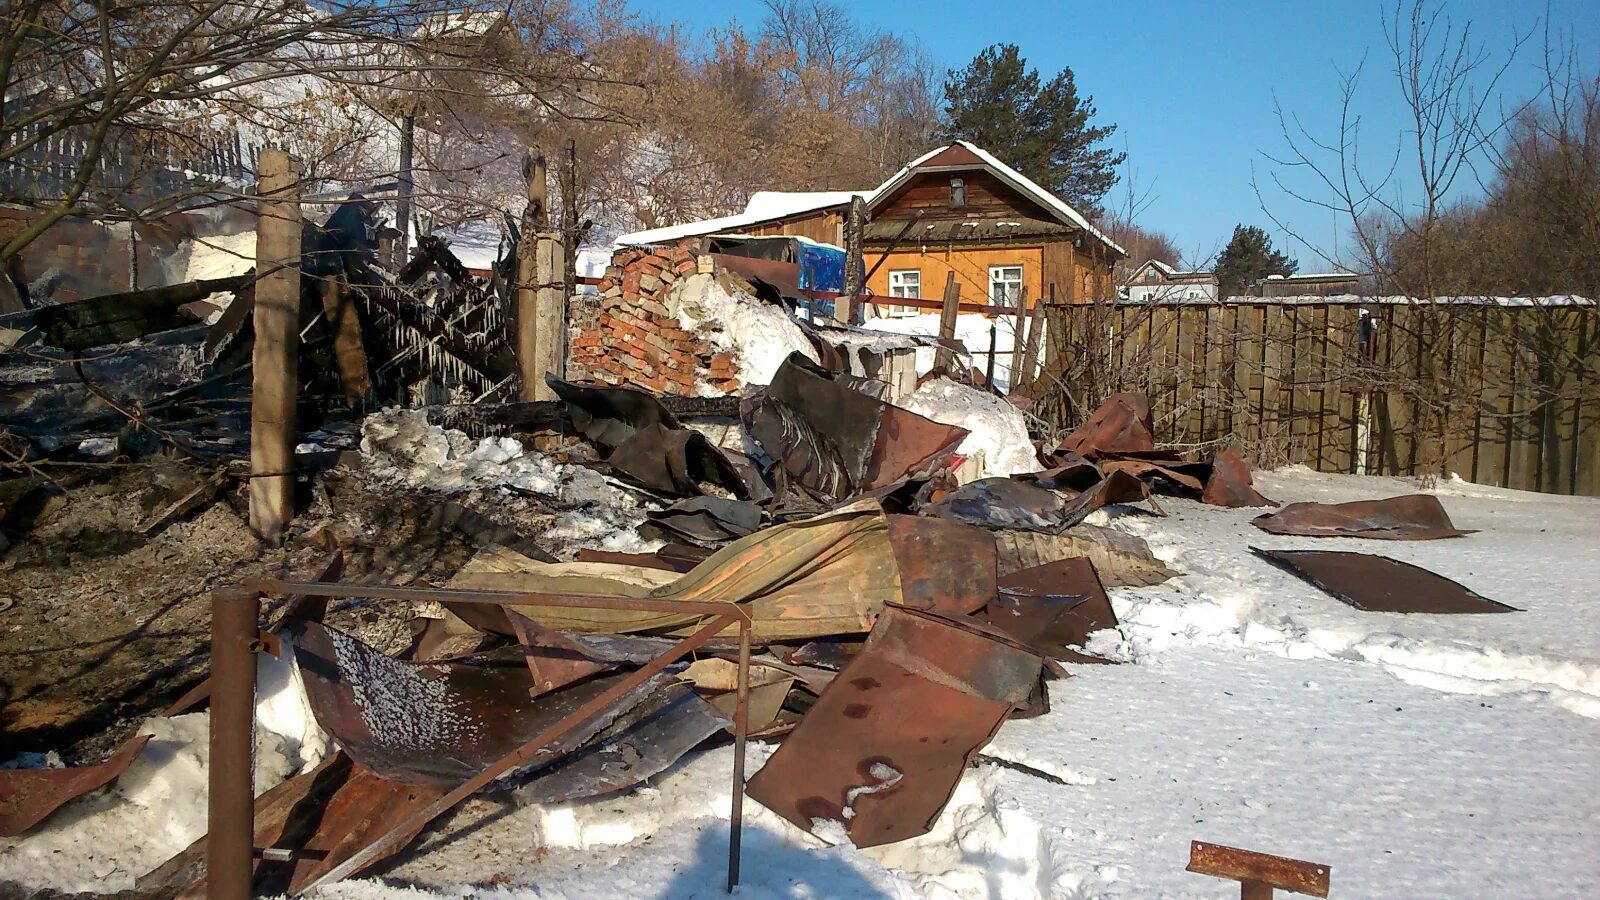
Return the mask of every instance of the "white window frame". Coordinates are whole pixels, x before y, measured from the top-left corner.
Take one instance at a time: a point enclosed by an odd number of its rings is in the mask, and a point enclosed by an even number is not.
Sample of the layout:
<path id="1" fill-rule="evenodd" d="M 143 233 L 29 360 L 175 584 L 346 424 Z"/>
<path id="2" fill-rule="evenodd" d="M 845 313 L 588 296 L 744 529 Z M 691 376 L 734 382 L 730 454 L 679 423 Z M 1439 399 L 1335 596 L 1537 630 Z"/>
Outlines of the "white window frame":
<path id="1" fill-rule="evenodd" d="M 921 269 L 899 269 L 889 271 L 888 277 L 889 297 L 921 297 Z M 891 305 L 886 307 L 886 314 L 890 316 L 911 316 L 922 311 L 917 307 L 906 305 Z M 915 284 L 906 284 L 908 275 L 913 276 Z"/>
<path id="2" fill-rule="evenodd" d="M 1015 264 L 995 265 L 989 266 L 989 276 L 988 295 L 990 305 L 1015 308 L 1020 301 L 1022 288 L 1024 281 L 1024 265 L 1020 263 Z M 996 287 L 1001 287 L 1007 295 L 997 300 Z M 1008 274 L 1014 271 L 1015 275 L 1014 279 Z"/>

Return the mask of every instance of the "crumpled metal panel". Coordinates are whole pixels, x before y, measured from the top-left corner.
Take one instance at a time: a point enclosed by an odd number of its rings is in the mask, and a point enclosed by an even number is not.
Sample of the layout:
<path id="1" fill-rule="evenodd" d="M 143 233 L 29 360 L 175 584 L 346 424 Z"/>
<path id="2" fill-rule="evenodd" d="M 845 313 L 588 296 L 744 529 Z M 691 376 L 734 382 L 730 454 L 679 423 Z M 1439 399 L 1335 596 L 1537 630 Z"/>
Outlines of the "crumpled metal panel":
<path id="1" fill-rule="evenodd" d="M 293 895 L 388 832 L 406 817 L 442 796 L 442 787 L 400 784 L 382 779 L 354 764 L 346 754 L 336 751 L 312 769 L 290 778 L 256 798 L 254 811 L 255 847 L 295 850 L 295 857 L 287 861 L 256 860 L 252 891 L 256 896 Z M 178 900 L 207 896 L 205 853 L 207 840 L 205 836 L 137 881 L 136 889 L 164 895 L 175 889 Z"/>
<path id="2" fill-rule="evenodd" d="M 840 824 L 858 848 L 887 844 L 926 833 L 947 802 L 968 763 L 991 738 L 1014 707 L 1024 703 L 1038 679 L 1043 661 L 1038 653 L 980 630 L 981 626 L 891 605 L 884 610 L 860 654 L 841 672 L 771 758 L 748 782 L 748 794 L 802 829 L 813 832 L 826 821 Z"/>
<path id="3" fill-rule="evenodd" d="M 316 720 L 355 761 L 384 778 L 403 783 L 452 787 L 478 774 L 626 676 L 599 676 L 532 701 L 529 693 L 535 685 L 526 665 L 468 665 L 459 663 L 411 662 L 394 659 L 343 633 L 315 623 L 295 622 L 290 627 L 296 658 Z M 664 673 L 628 695 L 605 715 L 599 716 L 540 750 L 530 766 L 554 759 L 582 744 L 619 715 L 673 676 Z"/>
<path id="4" fill-rule="evenodd" d="M 682 756 L 709 737 L 730 725 L 732 720 L 684 685 L 668 685 L 629 710 L 587 744 L 535 773 L 512 793 L 518 804 L 555 803 L 604 795 L 631 787 L 670 768 Z"/>
<path id="5" fill-rule="evenodd" d="M 786 359 L 765 391 L 744 403 L 743 414 L 746 430 L 792 481 L 815 493 L 838 500 L 896 482 L 906 476 L 926 473 L 949 458 L 967 430 L 936 422 L 873 397 L 851 385 L 846 376 L 833 375 L 795 352 Z"/>
<path id="6" fill-rule="evenodd" d="M 1085 423 L 1058 443 L 1057 452 L 1068 451 L 1092 460 L 1101 452 L 1134 452 L 1154 450 L 1153 426 L 1149 401 L 1145 395 L 1134 393 L 1119 393 L 1108 398 L 1092 412 Z"/>
<path id="7" fill-rule="evenodd" d="M 647 522 L 639 526 L 639 534 L 646 539 L 680 539 L 703 545 L 717 545 L 749 535 L 761 527 L 762 509 L 753 501 L 701 496 L 679 501 L 664 509 L 647 511 Z"/>
<path id="8" fill-rule="evenodd" d="M 1256 527 L 1272 534 L 1326 537 L 1352 537 L 1392 540 L 1423 540 L 1465 536 L 1476 531 L 1456 529 L 1436 496 L 1415 494 L 1370 501 L 1357 501 L 1335 504 L 1304 502 L 1290 504 L 1275 512 L 1256 517 L 1252 522 Z"/>
<path id="9" fill-rule="evenodd" d="M 1420 567 L 1386 557 L 1345 551 L 1300 550 L 1269 550 L 1251 548 L 1254 553 L 1329 593 L 1341 601 L 1363 611 L 1448 614 L 1481 614 L 1520 611 L 1516 608 L 1484 597 L 1452 580 Z"/>
<path id="10" fill-rule="evenodd" d="M 1148 501 L 1154 513 L 1165 515 L 1154 501 L 1148 485 L 1125 471 L 1112 471 L 1089 488 L 1068 499 L 1059 492 L 1011 478 L 990 478 L 973 481 L 922 509 L 923 514 L 987 528 L 1020 529 L 1045 533 L 1058 533 L 1083 521 L 1091 512 L 1111 504 Z"/>
<path id="11" fill-rule="evenodd" d="M 560 689 L 595 674 L 628 665 L 641 666 L 663 654 L 675 642 L 663 639 L 620 636 L 571 634 L 550 629 L 508 608 L 505 612 L 521 645 L 533 684 L 529 691 L 530 696 L 537 697 Z"/>
<path id="12" fill-rule="evenodd" d="M 1084 557 L 1071 557 L 1012 573 L 1001 580 L 998 595 L 984 610 L 983 619 L 1023 643 L 1056 658 L 1079 657 L 1065 648 L 1082 646 L 1092 632 L 1118 626 L 1118 620 L 1092 562 Z"/>
<path id="13" fill-rule="evenodd" d="M 652 395 L 639 389 L 617 386 L 583 385 L 568 382 L 547 374 L 546 383 L 562 402 L 576 430 L 607 453 L 616 448 L 640 429 L 658 425 L 673 429 L 681 427 L 675 417 Z"/>
<path id="14" fill-rule="evenodd" d="M 701 433 L 689 429 L 671 428 L 663 424 L 653 424 L 636 430 L 611 452 L 605 461 L 619 476 L 649 489 L 673 496 L 688 497 L 703 494 L 701 484 L 717 485 L 741 499 L 750 499 L 751 491 L 731 461 Z"/>
<path id="15" fill-rule="evenodd" d="M 150 739 L 150 735 L 138 735 L 123 743 L 116 752 L 104 761 L 94 765 L 59 768 L 9 769 L 0 770 L 0 837 L 16 837 L 43 821 L 64 804 L 115 780 L 127 770 Z"/>
<path id="16" fill-rule="evenodd" d="M 1243 458 L 1231 450 L 1223 450 L 1216 454 L 1212 461 L 1210 474 L 1206 481 L 1201 499 L 1205 504 L 1234 508 L 1265 506 L 1276 506 L 1275 502 L 1265 497 L 1254 489 L 1250 468 Z"/>

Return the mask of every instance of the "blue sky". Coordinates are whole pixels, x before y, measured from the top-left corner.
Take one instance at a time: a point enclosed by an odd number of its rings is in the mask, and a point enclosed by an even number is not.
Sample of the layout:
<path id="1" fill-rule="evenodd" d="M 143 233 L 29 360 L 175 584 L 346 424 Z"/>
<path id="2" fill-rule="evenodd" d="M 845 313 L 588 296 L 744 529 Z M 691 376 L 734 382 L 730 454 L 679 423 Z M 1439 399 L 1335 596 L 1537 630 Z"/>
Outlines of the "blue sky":
<path id="1" fill-rule="evenodd" d="M 888 0 L 847 4 L 858 18 L 884 30 L 915 35 L 946 68 L 961 66 L 987 44 L 1013 41 L 1046 78 L 1064 65 L 1073 68 L 1080 92 L 1093 96 L 1101 121 L 1119 125 L 1114 142 L 1128 151 L 1137 183 L 1155 196 L 1139 220 L 1175 236 L 1188 261 L 1204 261 L 1224 244 L 1238 222 L 1268 227 L 1277 244 L 1300 258 L 1302 272 L 1327 268 L 1316 254 L 1273 226 L 1251 186 L 1252 165 L 1270 212 L 1326 251 L 1347 243 L 1348 222 L 1337 225 L 1331 213 L 1306 206 L 1272 189 L 1263 152 L 1278 153 L 1284 147 L 1274 109 L 1274 97 L 1318 133 L 1331 134 L 1338 122 L 1338 67 L 1349 69 L 1367 57 L 1358 103 L 1364 117 L 1364 140 L 1387 160 L 1405 127 L 1380 20 L 1382 0 L 1353 0 L 1345 3 L 1244 0 L 1217 2 L 1065 3 Z M 1600 4 L 1593 0 L 1550 0 L 1550 4 L 1451 0 L 1445 11 L 1457 24 L 1471 20 L 1473 34 L 1502 60 L 1514 28 L 1522 33 L 1548 22 L 1571 36 L 1590 77 L 1600 70 Z M 655 20 L 701 29 L 737 20 L 754 30 L 763 10 L 756 2 L 629 0 L 632 8 Z M 1499 86 L 1507 105 L 1524 99 L 1539 86 L 1543 31 L 1526 44 Z"/>

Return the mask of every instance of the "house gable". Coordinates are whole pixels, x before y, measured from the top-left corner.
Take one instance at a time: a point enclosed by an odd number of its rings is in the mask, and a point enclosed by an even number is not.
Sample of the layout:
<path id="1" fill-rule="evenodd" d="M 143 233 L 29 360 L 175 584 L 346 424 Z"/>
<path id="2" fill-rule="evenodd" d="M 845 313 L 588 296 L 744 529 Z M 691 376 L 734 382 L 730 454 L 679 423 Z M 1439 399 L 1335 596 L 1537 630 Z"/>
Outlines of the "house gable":
<path id="1" fill-rule="evenodd" d="M 873 221 L 903 220 L 921 213 L 925 220 L 952 219 L 1033 219 L 1051 221 L 1055 219 L 1053 212 L 1023 194 L 983 168 L 928 168 L 916 172 L 888 196 L 874 199 Z M 965 201 L 961 206 L 952 206 L 952 180 L 960 179 Z"/>

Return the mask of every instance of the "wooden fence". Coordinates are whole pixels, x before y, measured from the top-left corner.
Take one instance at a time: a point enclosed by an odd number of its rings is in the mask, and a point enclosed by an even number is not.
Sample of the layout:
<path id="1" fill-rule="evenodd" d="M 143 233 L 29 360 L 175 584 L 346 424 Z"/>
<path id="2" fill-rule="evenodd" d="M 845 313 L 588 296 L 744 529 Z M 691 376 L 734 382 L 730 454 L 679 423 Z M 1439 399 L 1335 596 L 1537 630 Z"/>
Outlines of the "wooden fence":
<path id="1" fill-rule="evenodd" d="M 1158 439 L 1175 447 L 1200 449 L 1231 443 L 1261 465 L 1303 464 L 1320 471 L 1404 475 L 1449 471 L 1478 483 L 1544 492 L 1600 495 L 1600 310 L 1591 303 L 1510 305 L 1463 301 L 1441 304 L 1276 298 L 1268 300 L 1178 305 L 1103 303 L 1052 309 L 1053 357 L 1047 370 L 1057 392 L 1052 407 L 1065 424 L 1076 424 L 1099 400 L 1118 391 L 1137 391 L 1151 396 Z"/>

